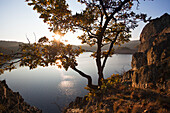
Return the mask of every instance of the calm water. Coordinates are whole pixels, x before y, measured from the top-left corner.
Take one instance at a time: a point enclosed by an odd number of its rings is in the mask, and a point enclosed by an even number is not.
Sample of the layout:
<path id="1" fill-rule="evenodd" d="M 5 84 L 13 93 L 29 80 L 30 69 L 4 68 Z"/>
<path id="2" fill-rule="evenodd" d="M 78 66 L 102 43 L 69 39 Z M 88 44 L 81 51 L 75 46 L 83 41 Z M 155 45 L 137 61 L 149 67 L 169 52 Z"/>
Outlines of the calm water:
<path id="1" fill-rule="evenodd" d="M 13 72 L 6 72 L 2 75 L 0 77 L 1 81 L 5 79 L 8 85 L 12 90 L 20 93 L 25 100 L 26 102 L 39 108 L 43 110 L 44 113 L 60 113 L 59 108 L 62 108 L 72 101 L 78 96 L 83 96 L 87 94 L 87 92 L 84 88 L 87 84 L 87 82 L 85 78 L 83 78 L 78 74 L 72 70 L 70 68 L 67 72 L 63 69 L 58 69 L 58 68 L 54 66 L 49 66 L 51 67 L 39 67 L 33 70 L 29 70 L 29 68 L 27 67 L 22 67 L 12 71 Z M 132 55 L 122 55 L 118 54 L 120 55 L 113 55 L 113 57 L 109 58 L 104 72 L 105 77 L 108 77 L 114 73 L 122 72 L 122 68 L 124 70 L 128 70 L 132 67 L 130 66 Z M 97 73 L 95 65 L 95 61 L 93 58 L 89 57 L 91 53 L 87 52 L 88 53 L 84 53 L 77 59 L 79 64 L 78 68 L 84 72 L 92 76 L 93 80 L 94 80 L 93 83 L 97 83 L 97 78 L 96 73 Z"/>

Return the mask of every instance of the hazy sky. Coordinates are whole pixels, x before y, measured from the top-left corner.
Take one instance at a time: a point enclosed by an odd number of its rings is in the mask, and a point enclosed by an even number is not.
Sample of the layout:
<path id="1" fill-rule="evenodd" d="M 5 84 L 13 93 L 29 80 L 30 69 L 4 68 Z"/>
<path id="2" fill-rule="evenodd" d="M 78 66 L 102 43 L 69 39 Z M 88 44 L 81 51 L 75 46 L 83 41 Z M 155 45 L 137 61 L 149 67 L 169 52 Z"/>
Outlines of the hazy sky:
<path id="1" fill-rule="evenodd" d="M 51 36 L 55 34 L 51 33 L 50 33 L 48 29 L 48 25 L 44 23 L 42 19 L 39 19 L 39 15 L 36 11 L 32 10 L 32 7 L 28 6 L 25 0 L 0 0 L 0 40 L 17 41 L 23 42 L 27 42 L 26 35 L 30 40 L 32 42 L 36 41 L 33 32 L 36 34 L 37 39 L 41 37 L 46 36 L 52 39 L 54 38 Z M 153 18 L 159 17 L 165 13 L 169 13 L 170 15 L 170 0 L 153 0 L 155 1 L 147 0 L 138 0 L 142 2 L 141 3 L 138 12 L 146 13 Z M 79 11 L 81 11 L 82 6 L 75 2 L 78 0 L 68 0 L 69 6 L 70 4 L 70 9 L 74 11 L 74 12 Z M 138 28 L 133 31 L 132 36 L 132 40 L 136 40 L 139 39 L 139 35 L 144 25 L 142 22 L 141 22 Z M 78 44 L 81 42 L 76 39 L 77 34 L 72 34 L 70 33 L 65 36 L 65 39 L 69 40 L 71 44 Z"/>

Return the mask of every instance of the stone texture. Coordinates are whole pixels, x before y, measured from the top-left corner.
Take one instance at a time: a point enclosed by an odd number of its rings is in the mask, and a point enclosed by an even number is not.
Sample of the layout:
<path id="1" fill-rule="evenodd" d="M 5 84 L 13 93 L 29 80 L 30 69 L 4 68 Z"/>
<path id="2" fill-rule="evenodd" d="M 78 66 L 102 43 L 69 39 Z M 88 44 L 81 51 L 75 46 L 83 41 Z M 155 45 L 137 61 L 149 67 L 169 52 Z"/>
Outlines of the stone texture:
<path id="1" fill-rule="evenodd" d="M 18 92 L 13 92 L 7 85 L 5 81 L 0 81 L 0 113 L 42 113 L 42 111 L 37 108 L 33 106 L 31 106 L 25 102 L 24 101 L 24 100 L 20 95 Z"/>
<path id="2" fill-rule="evenodd" d="M 139 46 L 138 52 L 134 54 L 133 53 L 132 60 L 132 64 L 131 62 L 132 69 L 123 75 L 123 81 L 129 80 L 129 76 L 130 76 L 132 84 L 133 87 L 142 88 L 147 88 L 150 83 L 154 84 L 157 88 L 166 89 L 170 89 L 168 83 L 169 85 L 170 77 L 170 15 L 168 14 L 164 14 L 164 15 L 149 22 L 144 28 L 140 36 L 140 39 L 141 43 Z"/>
<path id="3" fill-rule="evenodd" d="M 170 18 L 169 14 L 165 13 L 164 15 L 159 18 L 154 19 L 149 22 L 150 23 L 146 25 L 142 31 L 140 37 L 141 44 L 145 43 L 149 41 L 150 42 L 152 42 L 152 38 L 150 37 L 160 34 L 163 30 L 163 33 L 170 33 L 170 28 L 169 30 L 170 26 Z"/>
<path id="4" fill-rule="evenodd" d="M 131 63 L 131 66 L 133 70 L 136 70 L 141 67 L 147 64 L 146 55 L 142 52 L 135 52 L 137 53 L 133 54 L 132 59 L 133 59 Z"/>

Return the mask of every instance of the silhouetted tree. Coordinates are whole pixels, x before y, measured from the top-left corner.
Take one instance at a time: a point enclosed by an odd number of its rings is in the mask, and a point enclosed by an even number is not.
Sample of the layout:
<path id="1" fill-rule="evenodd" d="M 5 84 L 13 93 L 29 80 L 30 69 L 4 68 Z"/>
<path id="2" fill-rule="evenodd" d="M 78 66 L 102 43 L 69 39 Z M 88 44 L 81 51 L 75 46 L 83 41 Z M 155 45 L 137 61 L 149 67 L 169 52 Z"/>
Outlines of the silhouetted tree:
<path id="1" fill-rule="evenodd" d="M 92 80 L 91 76 L 86 74 L 78 69 L 77 68 L 76 56 L 79 56 L 83 51 L 81 47 L 77 49 L 73 49 L 71 45 L 65 45 L 62 43 L 55 40 L 49 41 L 47 37 L 43 37 L 39 39 L 38 43 L 30 44 L 25 44 L 21 45 L 22 52 L 10 55 L 2 55 L 4 62 L 0 64 L 7 62 L 4 60 L 10 60 L 15 57 L 21 57 L 18 61 L 9 63 L 11 64 L 6 68 L 1 69 L 1 71 L 9 69 L 10 70 L 14 68 L 13 63 L 20 62 L 20 66 L 29 66 L 31 70 L 39 65 L 40 66 L 56 65 L 61 68 L 62 66 L 67 70 L 69 67 L 80 74 L 80 75 L 88 80 L 88 87 L 95 89 L 100 87 L 104 78 L 103 72 L 108 58 L 114 54 L 114 50 L 113 45 L 120 45 L 128 41 L 131 36 L 131 30 L 137 27 L 137 23 L 142 20 L 146 22 L 146 14 L 137 14 L 132 11 L 132 7 L 136 1 L 137 8 L 140 1 L 136 0 L 79 0 L 77 1 L 86 6 L 86 8 L 80 13 L 72 14 L 72 12 L 68 9 L 69 7 L 65 0 L 26 0 L 30 6 L 33 6 L 33 10 L 35 10 L 40 14 L 40 18 L 42 18 L 44 22 L 49 25 L 49 29 L 55 33 L 62 35 L 66 34 L 68 32 L 75 32 L 77 29 L 83 31 L 83 35 L 76 37 L 82 40 L 82 44 L 87 44 L 91 46 L 97 45 L 97 50 L 91 55 L 96 59 L 96 63 L 98 72 L 98 86 L 92 84 Z M 102 51 L 102 48 L 106 45 L 110 45 L 107 51 Z M 61 65 L 57 62 L 60 60 L 61 61 Z"/>

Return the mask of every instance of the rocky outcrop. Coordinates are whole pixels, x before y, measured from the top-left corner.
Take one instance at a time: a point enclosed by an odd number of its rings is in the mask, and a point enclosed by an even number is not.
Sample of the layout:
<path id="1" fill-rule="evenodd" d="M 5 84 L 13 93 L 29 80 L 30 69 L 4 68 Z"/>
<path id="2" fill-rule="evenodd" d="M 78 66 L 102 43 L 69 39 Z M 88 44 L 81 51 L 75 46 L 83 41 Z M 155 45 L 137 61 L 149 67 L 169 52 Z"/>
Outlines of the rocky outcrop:
<path id="1" fill-rule="evenodd" d="M 110 83 L 110 79 L 107 79 L 109 82 L 106 87 L 106 89 L 94 92 L 93 91 L 88 93 L 84 98 L 77 97 L 74 102 L 71 102 L 69 106 L 64 111 L 64 113 L 169 113 L 170 111 L 170 103 L 169 105 L 170 100 L 170 96 L 167 95 L 170 95 L 162 91 L 161 92 L 153 90 L 148 89 L 144 89 L 134 88 L 130 86 L 127 84 L 120 82 L 119 84 L 118 82 L 113 85 L 108 85 Z"/>
<path id="2" fill-rule="evenodd" d="M 37 108 L 33 106 L 31 106 L 25 102 L 24 101 L 24 100 L 18 92 L 14 92 L 10 89 L 9 88 L 6 83 L 5 81 L 0 81 L 0 113 L 42 113 L 42 111 Z"/>
<path id="3" fill-rule="evenodd" d="M 125 81 L 129 80 L 132 82 L 132 86 L 134 87 L 141 88 L 153 87 L 163 89 L 170 89 L 170 15 L 166 13 L 162 16 L 151 21 L 145 26 L 140 36 L 140 39 L 141 43 L 139 46 L 138 52 L 134 53 L 133 55 L 131 65 L 132 67 L 133 68 L 123 75 L 123 80 Z"/>

